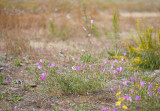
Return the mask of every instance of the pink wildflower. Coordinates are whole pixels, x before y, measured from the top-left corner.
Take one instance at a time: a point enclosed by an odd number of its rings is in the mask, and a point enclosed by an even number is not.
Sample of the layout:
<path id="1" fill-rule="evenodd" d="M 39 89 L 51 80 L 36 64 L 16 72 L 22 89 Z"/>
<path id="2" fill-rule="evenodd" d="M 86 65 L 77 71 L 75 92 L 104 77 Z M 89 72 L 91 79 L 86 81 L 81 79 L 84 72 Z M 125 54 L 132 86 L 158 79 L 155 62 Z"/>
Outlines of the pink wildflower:
<path id="1" fill-rule="evenodd" d="M 115 74 L 115 75 L 119 73 L 115 70 L 113 70 L 113 74 Z"/>
<path id="2" fill-rule="evenodd" d="M 46 76 L 46 72 L 44 72 L 43 74 L 42 72 L 41 80 L 44 80 Z"/>
<path id="3" fill-rule="evenodd" d="M 83 28 L 86 32 L 86 28 L 84 27 Z"/>
<path id="4" fill-rule="evenodd" d="M 84 71 L 86 69 L 86 65 L 83 65 L 82 69 L 83 67 Z"/>
<path id="5" fill-rule="evenodd" d="M 146 84 L 145 83 L 144 81 L 140 81 L 141 88 L 142 87 Z"/>
<path id="6" fill-rule="evenodd" d="M 91 24 L 95 23 L 94 22 L 94 20 L 91 20 Z"/>
<path id="7" fill-rule="evenodd" d="M 38 68 L 39 69 L 43 68 L 39 65 Z"/>
<path id="8" fill-rule="evenodd" d="M 135 93 L 134 92 L 133 88 L 132 90 L 131 88 L 131 94 Z"/>
<path id="9" fill-rule="evenodd" d="M 40 59 L 40 62 L 43 62 L 43 59 Z"/>
<path id="10" fill-rule="evenodd" d="M 55 67 L 55 63 L 52 63 L 51 66 L 54 67 Z"/>
<path id="11" fill-rule="evenodd" d="M 131 103 L 132 101 L 131 95 L 130 97 L 128 93 L 127 95 L 122 98 L 126 98 L 124 99 L 129 100 Z"/>
<path id="12" fill-rule="evenodd" d="M 148 91 L 147 94 L 151 97 L 154 95 L 152 93 Z"/>
<path id="13" fill-rule="evenodd" d="M 148 91 L 149 90 L 152 88 L 152 84 L 151 83 L 148 87 Z"/>
<path id="14" fill-rule="evenodd" d="M 130 77 L 130 79 L 133 83 L 135 81 L 135 77 Z"/>
<path id="15" fill-rule="evenodd" d="M 6 83 L 8 83 L 8 77 L 6 77 L 6 80 L 3 81 Z"/>
<path id="16" fill-rule="evenodd" d="M 106 111 L 109 109 L 106 107 L 101 110 Z"/>
<path id="17" fill-rule="evenodd" d="M 125 56 L 128 54 L 126 52 L 122 54 Z"/>
<path id="18" fill-rule="evenodd" d="M 120 72 L 124 71 L 123 70 L 123 67 L 120 67 Z"/>
<path id="19" fill-rule="evenodd" d="M 76 70 L 79 71 L 80 71 L 80 67 L 78 66 Z"/>
<path id="20" fill-rule="evenodd" d="M 104 72 L 105 70 L 105 68 L 101 68 L 101 71 Z"/>
<path id="21" fill-rule="evenodd" d="M 107 64 L 108 62 L 109 61 L 104 61 L 104 64 Z"/>
<path id="22" fill-rule="evenodd" d="M 123 82 L 123 85 L 127 85 L 127 80 L 125 79 L 121 79 L 123 80 L 122 84 Z"/>
<path id="23" fill-rule="evenodd" d="M 135 96 L 135 99 L 138 103 L 139 99 L 139 96 Z"/>

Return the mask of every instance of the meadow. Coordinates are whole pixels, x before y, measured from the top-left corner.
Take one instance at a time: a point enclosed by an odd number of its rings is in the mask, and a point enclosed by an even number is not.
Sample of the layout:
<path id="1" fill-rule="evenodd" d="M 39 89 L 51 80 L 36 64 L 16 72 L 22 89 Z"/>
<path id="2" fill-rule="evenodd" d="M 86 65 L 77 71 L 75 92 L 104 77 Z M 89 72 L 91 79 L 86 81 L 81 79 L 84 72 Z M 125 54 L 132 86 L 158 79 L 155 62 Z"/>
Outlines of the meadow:
<path id="1" fill-rule="evenodd" d="M 160 6 L 160 0 L 87 0 L 0 0 L 0 111 L 159 111 L 160 109 Z"/>

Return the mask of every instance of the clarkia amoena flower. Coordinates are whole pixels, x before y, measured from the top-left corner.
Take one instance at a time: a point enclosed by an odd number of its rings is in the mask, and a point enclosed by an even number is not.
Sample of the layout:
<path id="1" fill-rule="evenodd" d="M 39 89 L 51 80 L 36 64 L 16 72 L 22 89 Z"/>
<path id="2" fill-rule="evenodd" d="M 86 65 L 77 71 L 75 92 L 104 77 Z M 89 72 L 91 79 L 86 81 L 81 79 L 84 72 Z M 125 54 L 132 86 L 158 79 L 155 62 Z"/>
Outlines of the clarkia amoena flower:
<path id="1" fill-rule="evenodd" d="M 44 72 L 43 74 L 42 72 L 41 80 L 43 80 L 44 81 L 46 76 L 46 72 Z"/>
<path id="2" fill-rule="evenodd" d="M 123 82 L 123 85 L 127 85 L 127 80 L 125 79 L 121 79 L 123 80 L 122 84 Z"/>
<path id="3" fill-rule="evenodd" d="M 114 88 L 110 88 L 111 91 L 116 91 L 116 86 L 112 87 Z"/>
<path id="4" fill-rule="evenodd" d="M 122 56 L 121 61 L 124 61 L 124 57 L 123 58 Z"/>
<path id="5" fill-rule="evenodd" d="M 110 88 L 111 91 L 113 91 L 113 88 Z"/>
<path id="6" fill-rule="evenodd" d="M 92 64 L 88 66 L 91 68 L 92 66 Z"/>
<path id="7" fill-rule="evenodd" d="M 39 65 L 38 68 L 39 69 L 43 68 Z"/>
<path id="8" fill-rule="evenodd" d="M 116 68 L 116 71 L 120 71 L 120 68 Z"/>
<path id="9" fill-rule="evenodd" d="M 127 95 L 122 98 L 126 98 L 124 99 L 129 100 L 131 103 L 132 101 L 131 95 L 130 97 L 128 93 Z"/>
<path id="10" fill-rule="evenodd" d="M 106 107 L 105 107 L 101 110 L 106 111 L 109 109 Z"/>
<path id="11" fill-rule="evenodd" d="M 108 62 L 109 61 L 104 61 L 104 64 L 107 64 Z"/>
<path id="12" fill-rule="evenodd" d="M 157 89 L 158 93 L 160 93 L 160 88 Z"/>
<path id="13" fill-rule="evenodd" d="M 48 66 L 51 66 L 50 62 L 49 64 L 48 62 Z"/>
<path id="14" fill-rule="evenodd" d="M 131 94 L 135 93 L 134 92 L 133 88 L 132 90 L 131 88 Z"/>
<path id="15" fill-rule="evenodd" d="M 54 67 L 55 67 L 55 63 L 52 63 L 51 66 Z"/>
<path id="16" fill-rule="evenodd" d="M 76 70 L 79 71 L 80 71 L 80 67 L 78 66 Z"/>
<path id="17" fill-rule="evenodd" d="M 140 81 L 141 88 L 142 87 L 146 84 L 145 83 L 144 81 Z"/>
<path id="18" fill-rule="evenodd" d="M 84 65 L 81 67 L 85 70 L 86 69 L 86 65 Z"/>
<path id="19" fill-rule="evenodd" d="M 154 95 L 152 93 L 148 91 L 147 94 L 151 97 Z"/>
<path id="20" fill-rule="evenodd" d="M 84 27 L 83 28 L 86 32 L 86 28 Z"/>
<path id="21" fill-rule="evenodd" d="M 115 109 L 112 109 L 112 111 L 117 111 L 116 107 Z"/>
<path id="22" fill-rule="evenodd" d="M 72 60 L 75 61 L 75 57 L 72 57 Z"/>
<path id="23" fill-rule="evenodd" d="M 111 69 L 115 68 L 114 67 L 114 65 L 111 65 Z"/>
<path id="24" fill-rule="evenodd" d="M 114 61 L 115 63 L 119 61 L 117 60 L 116 58 Z"/>
<path id="25" fill-rule="evenodd" d="M 101 68 L 101 71 L 104 72 L 105 70 L 105 68 Z"/>
<path id="26" fill-rule="evenodd" d="M 148 89 L 149 91 L 152 87 L 152 84 L 149 84 Z"/>
<path id="27" fill-rule="evenodd" d="M 126 52 L 122 54 L 125 56 L 128 54 Z"/>
<path id="28" fill-rule="evenodd" d="M 115 85 L 113 88 L 114 92 L 117 88 Z"/>
<path id="29" fill-rule="evenodd" d="M 91 20 L 91 24 L 95 23 L 94 22 L 94 20 Z"/>
<path id="30" fill-rule="evenodd" d="M 91 37 L 91 34 L 89 32 L 88 37 Z"/>
<path id="31" fill-rule="evenodd" d="M 141 106 L 137 105 L 137 111 L 139 111 L 140 107 Z"/>
<path id="32" fill-rule="evenodd" d="M 139 99 L 139 96 L 135 96 L 135 99 L 138 103 Z"/>
<path id="33" fill-rule="evenodd" d="M 111 73 L 111 69 L 107 70 L 110 72 L 108 73 Z"/>
<path id="34" fill-rule="evenodd" d="M 113 70 L 113 74 L 115 74 L 115 75 L 119 73 L 117 72 L 119 71 Z"/>
<path id="35" fill-rule="evenodd" d="M 43 59 L 40 59 L 40 62 L 43 62 Z"/>
<path id="36" fill-rule="evenodd" d="M 8 83 L 8 77 L 6 77 L 6 80 L 3 81 L 6 83 Z"/>
<path id="37" fill-rule="evenodd" d="M 40 62 L 37 62 L 36 65 L 40 65 Z"/>
<path id="38" fill-rule="evenodd" d="M 123 70 L 123 67 L 120 67 L 120 72 L 124 71 Z"/>
<path id="39" fill-rule="evenodd" d="M 130 77 L 130 79 L 133 83 L 135 81 L 135 77 Z"/>

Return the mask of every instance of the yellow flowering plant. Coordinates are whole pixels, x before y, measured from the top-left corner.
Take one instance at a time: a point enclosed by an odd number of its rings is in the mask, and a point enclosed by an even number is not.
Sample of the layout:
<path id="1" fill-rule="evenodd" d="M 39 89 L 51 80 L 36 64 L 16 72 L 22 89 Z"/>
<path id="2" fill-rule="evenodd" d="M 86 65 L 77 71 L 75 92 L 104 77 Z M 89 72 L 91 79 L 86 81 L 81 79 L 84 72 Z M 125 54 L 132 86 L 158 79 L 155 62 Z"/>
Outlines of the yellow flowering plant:
<path id="1" fill-rule="evenodd" d="M 143 27 L 143 31 L 141 31 L 139 18 L 137 21 L 137 29 L 138 29 L 137 33 L 137 37 L 136 37 L 132 34 L 131 33 L 132 40 L 136 45 L 137 46 L 133 45 L 132 45 L 125 40 L 124 39 L 126 46 L 127 44 L 129 55 L 130 53 L 131 59 L 131 63 L 136 66 L 138 65 L 139 67 L 147 69 L 155 69 L 160 68 L 160 56 L 158 52 L 160 52 L 160 31 L 158 30 L 157 29 L 157 33 L 153 35 L 153 27 L 149 27 L 148 29 L 145 29 L 145 27 Z"/>

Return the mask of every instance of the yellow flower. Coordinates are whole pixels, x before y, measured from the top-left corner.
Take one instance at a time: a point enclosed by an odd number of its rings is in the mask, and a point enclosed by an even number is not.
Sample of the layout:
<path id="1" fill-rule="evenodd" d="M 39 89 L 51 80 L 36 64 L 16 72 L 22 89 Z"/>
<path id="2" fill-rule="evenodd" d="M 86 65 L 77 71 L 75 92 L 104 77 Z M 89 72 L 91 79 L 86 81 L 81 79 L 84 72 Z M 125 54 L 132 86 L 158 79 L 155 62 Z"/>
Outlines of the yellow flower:
<path id="1" fill-rule="evenodd" d="M 158 54 L 157 50 L 156 52 L 155 50 L 155 54 Z"/>
<path id="2" fill-rule="evenodd" d="M 117 106 L 121 105 L 121 101 L 117 101 L 116 103 L 116 107 Z"/>
<path id="3" fill-rule="evenodd" d="M 119 92 L 115 95 L 117 96 L 121 94 L 121 92 Z"/>
<path id="4" fill-rule="evenodd" d="M 139 84 L 136 85 L 135 83 L 134 87 L 139 87 Z"/>
<path id="5" fill-rule="evenodd" d="M 133 64 L 142 64 L 143 62 L 140 57 L 136 57 L 138 58 L 135 58 L 131 60 Z"/>
<path id="6" fill-rule="evenodd" d="M 156 84 L 156 88 L 157 88 L 159 84 Z"/>
<path id="7" fill-rule="evenodd" d="M 128 109 L 128 107 L 124 105 L 124 106 L 121 107 L 124 109 Z"/>
<path id="8" fill-rule="evenodd" d="M 117 99 L 119 99 L 119 101 L 121 101 L 121 102 L 125 100 L 126 99 L 122 97 Z"/>

